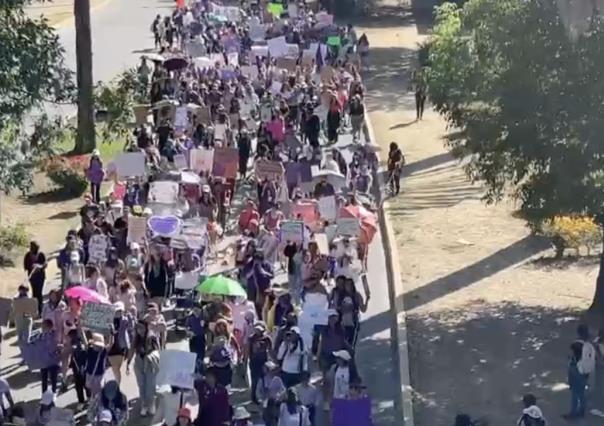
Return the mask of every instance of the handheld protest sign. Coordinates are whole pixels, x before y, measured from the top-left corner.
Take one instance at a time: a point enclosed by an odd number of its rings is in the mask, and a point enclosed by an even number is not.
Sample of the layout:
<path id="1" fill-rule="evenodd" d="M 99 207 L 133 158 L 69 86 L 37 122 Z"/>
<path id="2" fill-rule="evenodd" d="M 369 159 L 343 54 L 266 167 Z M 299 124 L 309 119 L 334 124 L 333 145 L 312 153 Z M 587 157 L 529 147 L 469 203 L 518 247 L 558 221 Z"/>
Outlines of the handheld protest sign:
<path id="1" fill-rule="evenodd" d="M 236 179 L 238 168 L 239 154 L 237 148 L 229 148 L 222 147 L 214 149 L 214 158 L 212 172 L 214 175 L 232 179 Z"/>
<path id="2" fill-rule="evenodd" d="M 175 386 L 184 389 L 193 389 L 196 360 L 197 355 L 191 352 L 178 350 L 161 350 L 160 355 L 159 373 L 157 379 L 158 385 L 166 385 Z"/>
<path id="3" fill-rule="evenodd" d="M 112 329 L 115 312 L 114 306 L 109 304 L 91 303 L 85 303 L 82 309 L 80 320 L 82 327 L 98 331 L 105 332 Z"/>
<path id="4" fill-rule="evenodd" d="M 135 242 L 140 244 L 144 242 L 146 238 L 147 232 L 147 218 L 138 216 L 129 216 L 128 221 L 128 229 L 127 240 L 128 244 Z"/>
<path id="5" fill-rule="evenodd" d="M 286 243 L 286 242 L 301 243 L 304 241 L 304 223 L 300 221 L 283 221 L 280 225 L 280 238 L 281 242 Z"/>
<path id="6" fill-rule="evenodd" d="M 29 297 L 25 298 L 17 298 L 12 301 L 13 310 L 16 317 L 26 316 L 35 317 L 38 315 L 38 301 L 34 298 Z"/>
<path id="7" fill-rule="evenodd" d="M 282 164 L 278 161 L 272 161 L 263 159 L 259 159 L 255 164 L 255 173 L 258 180 L 262 181 L 266 179 L 273 181 L 281 182 L 283 178 L 284 173 L 284 169 Z"/>

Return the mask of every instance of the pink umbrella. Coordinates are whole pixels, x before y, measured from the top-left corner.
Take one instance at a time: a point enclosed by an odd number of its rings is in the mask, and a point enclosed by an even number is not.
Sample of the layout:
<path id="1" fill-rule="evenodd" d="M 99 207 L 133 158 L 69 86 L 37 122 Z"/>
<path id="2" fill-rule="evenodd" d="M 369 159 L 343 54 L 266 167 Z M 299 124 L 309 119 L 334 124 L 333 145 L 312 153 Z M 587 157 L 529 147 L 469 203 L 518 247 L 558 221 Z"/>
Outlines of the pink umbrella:
<path id="1" fill-rule="evenodd" d="M 108 299 L 102 296 L 95 291 L 85 287 L 81 286 L 76 286 L 67 290 L 65 293 L 66 297 L 78 299 L 83 302 L 99 303 L 104 304 L 109 304 L 110 302 Z"/>

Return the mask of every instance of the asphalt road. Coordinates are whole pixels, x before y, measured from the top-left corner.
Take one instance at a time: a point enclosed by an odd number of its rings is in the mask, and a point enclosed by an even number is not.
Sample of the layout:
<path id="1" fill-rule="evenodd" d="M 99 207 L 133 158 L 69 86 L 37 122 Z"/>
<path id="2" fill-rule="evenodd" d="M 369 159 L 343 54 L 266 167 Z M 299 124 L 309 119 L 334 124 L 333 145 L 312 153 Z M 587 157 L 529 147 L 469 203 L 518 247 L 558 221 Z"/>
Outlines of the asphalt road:
<path id="1" fill-rule="evenodd" d="M 390 314 L 390 303 L 381 236 L 378 232 L 370 248 L 368 267 L 368 280 L 372 295 L 367 312 L 363 315 L 356 356 L 361 375 L 374 401 L 374 425 L 387 426 L 399 424 L 401 417 L 395 402 L 400 388 L 396 357 L 391 344 L 391 330 L 394 320 Z M 124 69 L 137 64 L 141 53 L 154 46 L 149 29 L 155 15 L 172 13 L 173 0 L 112 0 L 92 15 L 94 80 L 109 80 Z M 0 375 L 8 379 L 16 401 L 30 401 L 34 407 L 41 395 L 39 374 L 29 372 L 27 368 L 19 364 L 20 358 L 13 333 L 5 332 L 6 339 L 2 344 Z M 67 26 L 59 30 L 60 37 L 65 47 L 67 63 L 75 70 L 75 37 L 73 26 Z M 138 394 L 133 374 L 123 378 L 122 388 L 130 400 L 135 399 Z M 58 406 L 75 408 L 76 397 L 74 389 L 70 389 L 67 393 L 59 395 Z M 168 348 L 183 347 L 184 342 L 172 335 Z M 337 146 L 344 147 L 351 143 L 350 135 L 343 135 Z M 151 420 L 142 423 L 139 419 L 133 419 L 132 424 L 150 424 Z M 72 114 L 74 109 L 62 108 L 63 113 Z"/>

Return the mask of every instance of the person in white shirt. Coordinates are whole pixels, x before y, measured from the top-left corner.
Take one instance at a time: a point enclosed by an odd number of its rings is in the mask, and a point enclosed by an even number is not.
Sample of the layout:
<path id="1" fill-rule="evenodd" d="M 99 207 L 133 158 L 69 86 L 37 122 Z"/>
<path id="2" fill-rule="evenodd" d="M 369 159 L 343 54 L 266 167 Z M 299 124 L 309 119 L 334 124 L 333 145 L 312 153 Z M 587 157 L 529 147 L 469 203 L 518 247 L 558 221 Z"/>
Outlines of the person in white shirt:
<path id="1" fill-rule="evenodd" d="M 304 348 L 304 344 L 300 335 L 300 331 L 298 327 L 294 326 L 290 330 L 286 332 L 285 337 L 278 349 L 277 358 L 281 363 L 281 377 L 286 387 L 290 387 L 295 386 L 301 382 L 301 373 L 308 370 L 308 356 Z"/>
<path id="2" fill-rule="evenodd" d="M 105 279 L 101 278 L 99 268 L 95 265 L 86 265 L 86 274 L 87 278 L 83 286 L 95 291 L 100 295 L 104 297 L 108 300 L 109 299 L 108 288 Z"/>
<path id="3" fill-rule="evenodd" d="M 311 426 L 308 409 L 299 402 L 297 393 L 294 388 L 287 389 L 286 400 L 281 404 L 279 413 L 278 426 Z"/>
<path id="4" fill-rule="evenodd" d="M 359 380 L 359 377 L 351 356 L 347 350 L 341 350 L 333 352 L 333 354 L 336 359 L 336 364 L 332 366 L 330 370 L 327 374 L 327 382 L 331 387 L 332 391 L 330 397 L 333 399 L 344 399 L 348 397 L 351 383 Z"/>

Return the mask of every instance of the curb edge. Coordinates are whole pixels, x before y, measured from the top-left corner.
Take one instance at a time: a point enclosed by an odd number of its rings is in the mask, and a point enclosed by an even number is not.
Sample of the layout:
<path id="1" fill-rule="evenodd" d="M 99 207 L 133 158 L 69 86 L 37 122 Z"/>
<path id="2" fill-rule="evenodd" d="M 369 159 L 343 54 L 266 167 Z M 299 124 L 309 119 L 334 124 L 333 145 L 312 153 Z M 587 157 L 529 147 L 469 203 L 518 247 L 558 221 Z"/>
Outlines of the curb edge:
<path id="1" fill-rule="evenodd" d="M 393 361 L 397 360 L 400 383 L 400 389 L 395 402 L 403 420 L 405 426 L 414 426 L 413 399 L 410 372 L 406 318 L 403 298 L 404 290 L 400 272 L 399 258 L 394 231 L 387 211 L 388 201 L 382 202 L 380 188 L 384 187 L 385 183 L 382 175 L 379 171 L 374 173 L 374 181 L 378 186 L 376 193 L 380 207 L 378 217 L 385 259 L 390 305 L 390 311 L 392 318 L 391 336 L 394 353 Z M 376 141 L 368 111 L 365 113 L 365 124 L 369 138 L 369 144 L 378 145 Z"/>

